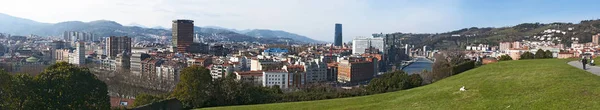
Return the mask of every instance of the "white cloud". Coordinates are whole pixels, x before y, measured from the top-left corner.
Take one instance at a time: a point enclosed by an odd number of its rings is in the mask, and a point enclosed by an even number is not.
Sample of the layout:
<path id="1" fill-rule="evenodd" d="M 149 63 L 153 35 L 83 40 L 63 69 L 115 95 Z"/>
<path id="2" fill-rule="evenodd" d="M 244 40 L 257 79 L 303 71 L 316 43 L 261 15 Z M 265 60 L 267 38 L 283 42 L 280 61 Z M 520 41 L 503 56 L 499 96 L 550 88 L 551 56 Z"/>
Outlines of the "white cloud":
<path id="1" fill-rule="evenodd" d="M 452 30 L 448 27 L 455 27 L 460 24 L 460 15 L 457 2 L 451 1 L 399 1 L 343 0 L 1 0 L 0 13 L 4 13 L 43 22 L 49 22 L 53 23 L 72 20 L 89 21 L 103 19 L 116 21 L 122 24 L 138 23 L 150 27 L 159 26 L 170 27 L 170 20 L 183 18 L 195 20 L 195 25 L 202 26 L 217 26 L 240 29 L 252 29 L 257 28 L 282 30 L 303 35 L 319 40 L 329 41 L 333 40 L 334 23 L 342 23 L 344 28 L 344 41 L 348 41 L 356 36 L 367 36 L 373 33 L 382 32 L 386 33 L 397 32 L 438 32 Z"/>

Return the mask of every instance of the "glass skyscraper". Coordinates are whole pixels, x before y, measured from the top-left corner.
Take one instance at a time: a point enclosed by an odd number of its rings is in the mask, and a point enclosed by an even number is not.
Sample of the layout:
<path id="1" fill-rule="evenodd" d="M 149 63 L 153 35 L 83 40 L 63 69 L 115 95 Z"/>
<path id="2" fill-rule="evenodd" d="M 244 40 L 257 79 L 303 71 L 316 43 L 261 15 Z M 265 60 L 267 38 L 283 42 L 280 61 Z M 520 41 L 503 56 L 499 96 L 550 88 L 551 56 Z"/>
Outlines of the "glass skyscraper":
<path id="1" fill-rule="evenodd" d="M 342 24 L 337 23 L 336 25 L 335 23 L 335 33 L 334 46 L 342 46 L 343 42 L 342 44 Z"/>

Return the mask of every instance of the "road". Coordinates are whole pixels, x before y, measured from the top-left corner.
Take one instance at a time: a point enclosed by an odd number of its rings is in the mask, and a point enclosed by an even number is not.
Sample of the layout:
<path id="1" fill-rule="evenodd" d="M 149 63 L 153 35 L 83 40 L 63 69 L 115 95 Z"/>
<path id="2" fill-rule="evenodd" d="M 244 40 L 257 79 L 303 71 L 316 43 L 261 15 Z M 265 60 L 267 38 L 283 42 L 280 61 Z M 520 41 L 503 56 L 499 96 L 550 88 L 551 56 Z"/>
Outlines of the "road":
<path id="1" fill-rule="evenodd" d="M 600 76 L 600 67 L 594 66 L 586 65 L 586 71 L 587 71 L 593 74 Z M 583 69 L 583 66 L 581 62 L 577 61 L 572 61 L 567 63 L 570 65 L 576 67 L 580 69 Z"/>

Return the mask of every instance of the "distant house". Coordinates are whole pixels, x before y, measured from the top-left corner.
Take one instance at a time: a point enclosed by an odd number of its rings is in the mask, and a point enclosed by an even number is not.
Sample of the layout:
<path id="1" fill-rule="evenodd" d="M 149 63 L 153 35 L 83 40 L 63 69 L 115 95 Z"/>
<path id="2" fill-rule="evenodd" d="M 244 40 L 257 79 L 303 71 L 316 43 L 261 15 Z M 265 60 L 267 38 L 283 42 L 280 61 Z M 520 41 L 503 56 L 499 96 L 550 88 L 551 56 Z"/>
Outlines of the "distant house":
<path id="1" fill-rule="evenodd" d="M 572 52 L 559 52 L 558 57 L 556 58 L 561 59 L 571 58 L 575 57 L 574 53 Z"/>

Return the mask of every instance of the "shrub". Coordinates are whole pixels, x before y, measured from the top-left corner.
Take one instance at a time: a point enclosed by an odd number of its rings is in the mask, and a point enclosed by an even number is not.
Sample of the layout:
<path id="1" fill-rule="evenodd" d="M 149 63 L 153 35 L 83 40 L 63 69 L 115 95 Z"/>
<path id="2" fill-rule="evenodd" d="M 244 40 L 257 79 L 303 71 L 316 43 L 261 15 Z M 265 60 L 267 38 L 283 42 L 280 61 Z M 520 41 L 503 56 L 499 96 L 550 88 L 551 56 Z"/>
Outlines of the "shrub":
<path id="1" fill-rule="evenodd" d="M 513 60 L 513 58 L 508 55 L 501 55 L 499 61 L 506 61 Z"/>
<path id="2" fill-rule="evenodd" d="M 533 53 L 529 52 L 524 52 L 524 53 L 520 55 L 520 60 L 533 59 L 535 58 Z"/>

